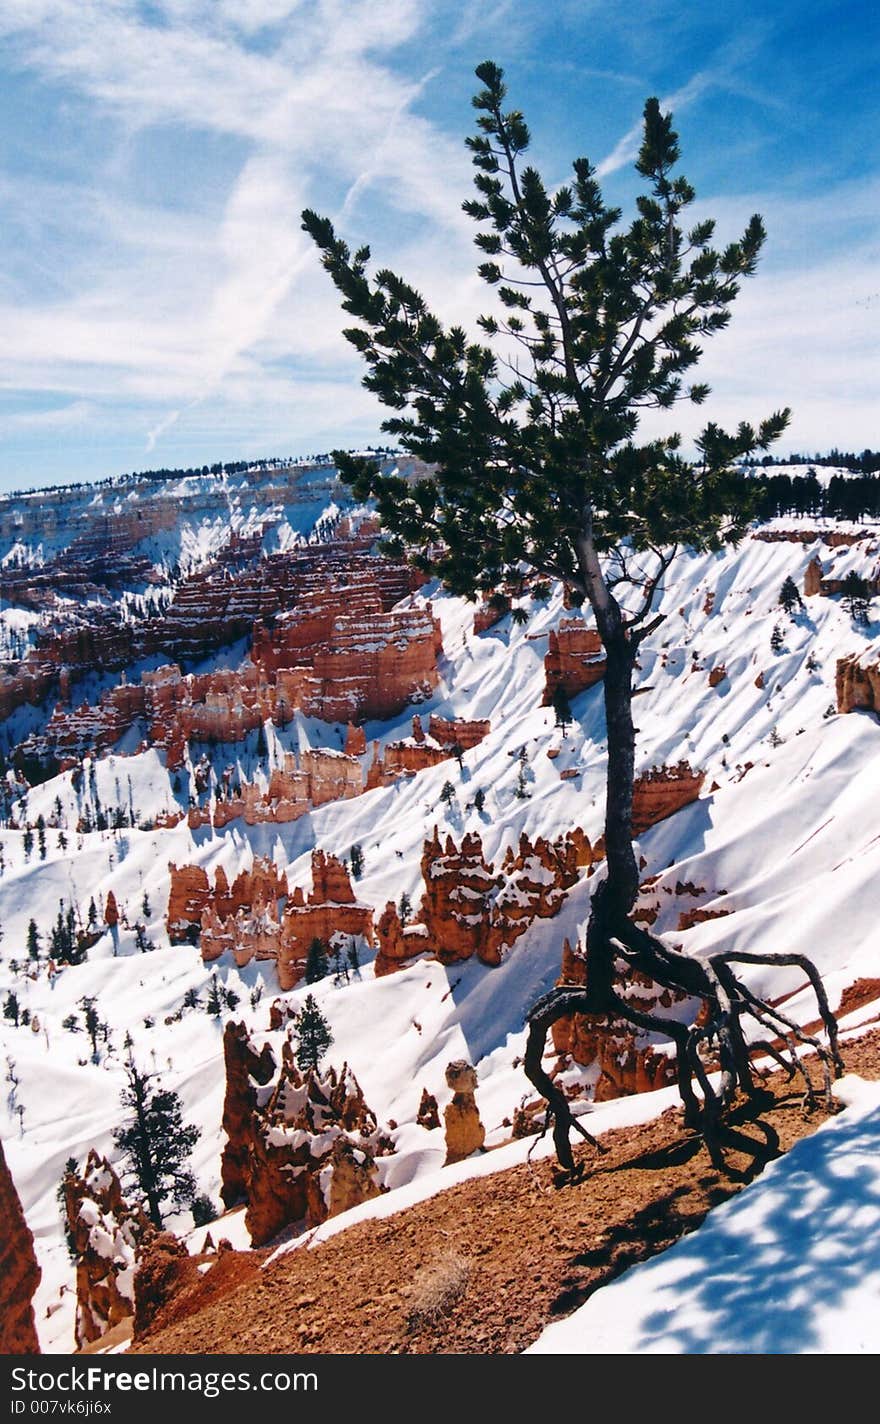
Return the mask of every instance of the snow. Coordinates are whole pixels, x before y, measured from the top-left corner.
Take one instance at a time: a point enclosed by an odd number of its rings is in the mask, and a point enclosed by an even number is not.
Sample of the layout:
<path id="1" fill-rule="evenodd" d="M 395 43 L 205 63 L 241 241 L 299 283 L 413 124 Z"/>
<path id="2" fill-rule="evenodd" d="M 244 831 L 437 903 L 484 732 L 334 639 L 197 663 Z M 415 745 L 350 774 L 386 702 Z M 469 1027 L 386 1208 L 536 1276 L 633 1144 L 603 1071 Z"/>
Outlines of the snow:
<path id="1" fill-rule="evenodd" d="M 567 1319 L 549 1325 L 526 1354 L 839 1354 L 878 1353 L 880 1311 L 880 1085 L 847 1076 L 834 1087 L 846 1110 L 797 1144 L 737 1196 L 714 1209 L 701 1227 L 656 1258 L 632 1269 L 596 1293 Z"/>
<path id="2" fill-rule="evenodd" d="M 529 623 L 520 629 L 507 617 L 481 638 L 472 634 L 473 605 L 428 586 L 414 599 L 442 620 L 442 682 L 418 712 L 492 723 L 487 738 L 462 758 L 350 800 L 324 804 L 295 823 L 249 827 L 142 829 L 150 819 L 185 804 L 188 769 L 179 792 L 156 751 L 101 758 L 94 778 L 102 806 L 133 803 L 139 827 L 114 832 L 76 832 L 82 802 L 67 772 L 28 792 L 28 818 L 46 818 L 47 859 L 25 858 L 22 831 L 1 826 L 0 1002 L 12 987 L 41 1025 L 38 1035 L 0 1019 L 0 1063 L 12 1059 L 17 1086 L 7 1080 L 0 1106 L 0 1134 L 37 1246 L 43 1277 L 35 1308 L 44 1350 L 72 1349 L 72 1281 L 55 1194 L 67 1157 L 83 1160 L 93 1146 L 119 1168 L 112 1130 L 120 1123 L 126 1033 L 133 1035 L 135 1058 L 181 1096 L 184 1120 L 202 1130 L 191 1162 L 201 1190 L 218 1203 L 223 1104 L 222 1021 L 180 1006 L 190 988 L 205 996 L 212 972 L 240 997 L 233 1017 L 245 1019 L 257 1048 L 271 1040 L 278 1058 L 283 1035 L 268 1033 L 268 1005 L 279 996 L 298 1009 L 306 992 L 314 993 L 335 1038 L 327 1061 L 353 1070 L 382 1128 L 393 1118 L 396 1153 L 377 1162 L 388 1193 L 356 1211 L 383 1215 L 452 1184 L 523 1160 L 533 1141 L 509 1142 L 509 1119 L 530 1090 L 521 1070 L 526 1009 L 558 977 L 562 942 L 584 936 L 594 876 L 583 876 L 553 919 L 536 920 L 496 970 L 472 961 L 446 967 L 424 957 L 379 980 L 365 951 L 359 975 L 338 986 L 329 978 L 280 996 L 271 963 L 202 965 L 197 948 L 170 945 L 164 928 L 171 862 L 224 868 L 230 881 L 259 854 L 285 868 L 291 888 L 311 886 L 310 855 L 315 846 L 343 856 L 360 843 L 365 858 L 356 898 L 377 911 L 406 892 L 418 908 L 422 844 L 437 826 L 442 841 L 478 831 L 494 875 L 522 833 L 553 839 L 578 824 L 595 840 L 603 822 L 604 718 L 600 686 L 573 700 L 574 722 L 561 742 L 552 709 L 542 708 L 544 635 L 570 616 L 557 589 L 547 603 L 525 600 Z M 662 606 L 668 617 L 640 652 L 637 710 L 640 769 L 685 759 L 707 774 L 701 799 L 640 838 L 644 877 L 659 877 L 643 898 L 660 906 L 655 928 L 692 953 L 767 948 L 800 951 L 816 959 L 833 1005 L 854 979 L 880 977 L 875 927 L 880 841 L 875 817 L 880 780 L 880 725 L 871 714 L 831 715 L 836 657 L 876 648 L 878 625 L 855 626 L 835 599 L 813 598 L 790 619 L 777 604 L 786 574 L 799 583 L 814 553 L 831 568 L 828 545 L 745 540 L 737 550 L 678 557 L 667 575 Z M 491 1151 L 447 1169 L 442 1131 L 428 1132 L 414 1121 L 423 1087 L 446 1104 L 445 1066 L 464 1057 L 478 1067 L 477 1101 Z M 28 978 L 25 942 L 32 915 L 45 938 L 62 899 L 85 915 L 91 896 L 100 909 L 111 889 L 127 922 L 103 934 L 83 965 Z M 677 1100 L 671 1090 L 593 1107 L 585 1097 L 591 1132 L 646 1119 Z M 805 1022 L 816 1014 L 796 969 L 751 969 L 747 978 L 769 995 L 791 994 L 787 1009 Z M 272 751 L 341 743 L 345 729 L 296 716 L 282 735 L 268 738 Z M 94 995 L 112 1036 L 94 1064 L 84 1035 L 61 1028 L 86 995 Z M 368 745 L 410 736 L 412 708 L 365 727 Z M 220 747 L 212 765 L 252 779 L 252 748 Z M 240 1212 L 190 1233 L 247 1244 Z M 679 914 L 695 905 L 729 909 L 732 913 L 678 932 Z M 516 797 L 521 747 L 527 749 L 528 797 Z M 191 550 L 200 558 L 220 529 L 205 524 Z M 135 946 L 134 921 L 144 919 L 152 950 L 142 955 Z M 356 1212 L 324 1224 L 314 1241 L 359 1218 Z M 855 1106 L 818 1136 L 836 1142 Z M 728 678 L 711 689 L 708 672 L 723 662 Z M 785 650 L 771 654 L 770 635 L 779 623 Z M 697 898 L 675 894 L 678 881 L 704 890 Z M 439 794 L 449 778 L 457 801 L 447 808 Z M 192 1230 L 189 1212 L 168 1222 L 183 1233 Z M 481 814 L 471 804 L 478 787 L 486 794 Z M 559 778 L 568 765 L 577 765 L 579 781 Z M 537 862 L 529 875 L 536 884 L 547 880 Z M 590 1070 L 570 1075 L 590 1089 Z M 163 556 L 177 557 L 171 532 Z"/>

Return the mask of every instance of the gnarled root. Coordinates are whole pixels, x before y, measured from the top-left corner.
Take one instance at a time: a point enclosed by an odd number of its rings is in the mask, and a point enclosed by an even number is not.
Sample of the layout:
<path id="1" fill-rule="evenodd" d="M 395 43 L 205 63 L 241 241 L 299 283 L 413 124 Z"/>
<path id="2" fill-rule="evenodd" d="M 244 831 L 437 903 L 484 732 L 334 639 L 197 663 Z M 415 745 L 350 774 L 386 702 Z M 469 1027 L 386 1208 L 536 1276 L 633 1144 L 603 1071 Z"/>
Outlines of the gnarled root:
<path id="1" fill-rule="evenodd" d="M 719 1138 L 724 1114 L 738 1091 L 756 1095 L 750 1054 L 759 1049 L 768 1053 L 793 1077 L 799 1074 L 805 1085 L 804 1109 L 815 1107 L 816 1090 L 801 1051 L 810 1049 L 821 1065 L 825 1103 L 831 1107 L 831 1080 L 843 1073 L 836 1022 L 816 968 L 803 954 L 723 952 L 701 961 L 674 951 L 623 915 L 614 915 L 600 890 L 595 898 L 587 940 L 587 985 L 557 987 L 536 1002 L 529 1013 L 524 1069 L 530 1082 L 547 1101 L 557 1158 L 564 1170 L 575 1171 L 570 1136 L 572 1127 L 601 1152 L 601 1147 L 573 1115 L 566 1095 L 547 1075 L 542 1063 L 548 1031 L 556 1021 L 573 1013 L 611 1016 L 675 1041 L 677 1080 L 687 1124 L 701 1133 L 714 1166 L 725 1166 Z M 734 972 L 733 964 L 800 967 L 814 991 L 828 1043 L 808 1033 L 776 1007 L 757 996 Z M 665 989 L 701 999 L 704 1007 L 696 1023 L 689 1025 L 638 1010 L 612 987 L 614 960 L 621 960 Z M 768 1036 L 750 1044 L 743 1025 L 750 1019 Z M 711 1055 L 721 1071 L 714 1083 L 705 1062 Z"/>

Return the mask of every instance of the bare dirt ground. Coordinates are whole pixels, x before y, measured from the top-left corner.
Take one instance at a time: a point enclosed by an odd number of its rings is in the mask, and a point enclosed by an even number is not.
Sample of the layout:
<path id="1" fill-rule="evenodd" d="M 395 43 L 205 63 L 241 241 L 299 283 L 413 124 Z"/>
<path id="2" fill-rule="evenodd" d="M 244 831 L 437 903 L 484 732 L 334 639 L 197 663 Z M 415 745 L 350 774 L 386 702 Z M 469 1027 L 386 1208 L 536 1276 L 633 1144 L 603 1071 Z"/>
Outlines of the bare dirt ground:
<path id="1" fill-rule="evenodd" d="M 314 1249 L 297 1249 L 264 1270 L 254 1270 L 266 1253 L 228 1253 L 221 1259 L 222 1293 L 211 1287 L 212 1270 L 169 1303 L 146 1337 L 133 1347 L 140 1352 L 273 1354 L 514 1353 L 530 1345 L 548 1322 L 563 1317 L 631 1265 L 651 1257 L 697 1227 L 711 1208 L 735 1193 L 827 1116 L 823 1109 L 804 1116 L 801 1090 L 777 1073 L 767 1080 L 763 1100 L 734 1110 L 724 1143 L 729 1175 L 714 1170 L 700 1141 L 684 1129 L 676 1109 L 648 1124 L 607 1133 L 603 1156 L 584 1144 L 575 1151 L 584 1175 L 571 1182 L 546 1160 L 454 1187 L 389 1219 L 355 1225 Z M 848 1071 L 880 1079 L 880 1030 L 842 1048 Z"/>

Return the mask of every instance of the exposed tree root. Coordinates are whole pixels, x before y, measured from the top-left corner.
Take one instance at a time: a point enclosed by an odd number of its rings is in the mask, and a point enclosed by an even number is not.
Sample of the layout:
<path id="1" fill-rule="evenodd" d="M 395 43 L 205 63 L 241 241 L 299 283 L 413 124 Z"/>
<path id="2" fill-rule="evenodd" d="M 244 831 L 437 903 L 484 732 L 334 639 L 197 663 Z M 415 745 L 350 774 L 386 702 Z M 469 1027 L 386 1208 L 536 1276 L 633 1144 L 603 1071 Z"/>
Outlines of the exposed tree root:
<path id="1" fill-rule="evenodd" d="M 678 1086 L 685 1112 L 685 1122 L 701 1134 L 715 1168 L 725 1167 L 719 1139 L 723 1116 L 739 1091 L 757 1097 L 751 1055 L 756 1049 L 769 1053 L 791 1078 L 799 1074 L 805 1085 L 804 1108 L 809 1111 L 816 1105 L 816 1089 L 800 1051 L 807 1047 L 817 1056 L 823 1076 L 823 1095 L 827 1106 L 832 1106 L 831 1081 L 843 1072 L 835 1020 L 817 970 L 807 956 L 791 953 L 719 953 L 701 961 L 671 949 L 623 914 L 614 912 L 605 884 L 596 891 L 587 938 L 587 985 L 557 987 L 536 1002 L 528 1015 L 529 1032 L 523 1063 L 527 1078 L 547 1101 L 557 1158 L 563 1170 L 575 1171 L 570 1136 L 572 1127 L 601 1152 L 600 1146 L 573 1115 L 564 1091 L 547 1075 L 542 1064 L 548 1030 L 560 1019 L 574 1013 L 613 1016 L 647 1032 L 662 1034 L 675 1042 Z M 734 964 L 798 967 L 814 989 L 828 1044 L 805 1032 L 798 1024 L 752 991 L 732 969 Z M 661 987 L 699 999 L 703 1007 L 690 1026 L 636 1009 L 613 988 L 614 962 L 620 960 Z M 769 1036 L 749 1042 L 744 1026 L 750 1020 Z M 718 1081 L 713 1083 L 707 1059 L 720 1068 Z"/>

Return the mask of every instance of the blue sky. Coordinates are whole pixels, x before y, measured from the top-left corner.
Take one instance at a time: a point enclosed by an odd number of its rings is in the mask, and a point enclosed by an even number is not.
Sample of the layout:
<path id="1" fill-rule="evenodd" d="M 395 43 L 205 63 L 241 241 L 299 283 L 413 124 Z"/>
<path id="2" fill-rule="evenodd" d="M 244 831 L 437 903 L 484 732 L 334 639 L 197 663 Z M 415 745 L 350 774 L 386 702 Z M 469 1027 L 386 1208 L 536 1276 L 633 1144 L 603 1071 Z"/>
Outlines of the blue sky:
<path id="1" fill-rule="evenodd" d="M 353 244 L 369 240 L 376 258 L 414 280 L 445 318 L 469 322 L 487 304 L 486 290 L 474 275 L 473 225 L 459 211 L 473 172 L 462 140 L 472 129 L 473 68 L 486 57 L 504 65 L 511 104 L 524 110 L 533 134 L 533 156 L 550 183 L 562 182 L 575 155 L 585 154 L 599 167 L 607 197 L 628 209 L 637 188 L 632 164 L 644 98 L 655 93 L 675 112 L 685 172 L 697 188 L 697 210 L 718 217 L 720 238 L 736 237 L 753 211 L 763 213 L 770 237 L 757 275 L 742 290 L 729 330 L 708 344 L 700 372 L 714 387 L 706 408 L 673 412 L 672 427 L 691 434 L 703 420 L 755 419 L 786 403 L 795 409 L 788 449 L 875 448 L 880 308 L 878 131 L 880 30 L 873 2 L 642 0 L 636 5 L 594 0 L 109 0 L 0 0 L 0 106 L 3 122 L 0 317 L 5 338 L 0 373 L 0 489 L 276 453 L 303 454 L 376 438 L 383 412 L 361 385 L 357 359 L 343 340 L 336 296 L 299 224 L 306 204 L 330 215 Z"/>

